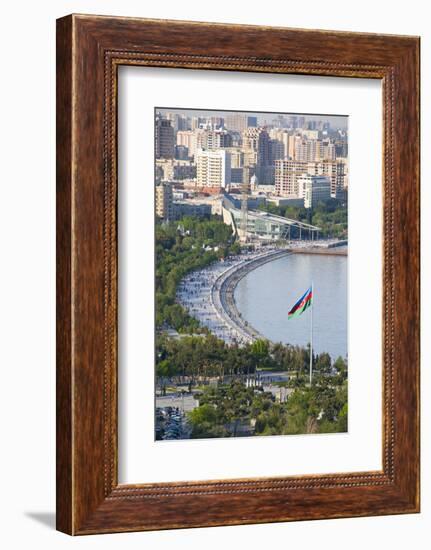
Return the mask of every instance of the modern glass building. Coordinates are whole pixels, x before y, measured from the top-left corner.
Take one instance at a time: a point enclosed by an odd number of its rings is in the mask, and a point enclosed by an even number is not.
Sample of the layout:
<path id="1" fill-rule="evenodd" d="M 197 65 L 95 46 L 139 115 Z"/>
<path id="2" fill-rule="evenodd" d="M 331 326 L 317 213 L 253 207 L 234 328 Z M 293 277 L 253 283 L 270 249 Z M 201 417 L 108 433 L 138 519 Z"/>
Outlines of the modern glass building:
<path id="1" fill-rule="evenodd" d="M 307 239 L 314 240 L 318 238 L 320 228 L 303 222 L 275 215 L 262 211 L 248 210 L 246 219 L 247 229 L 247 238 L 251 240 L 272 240 L 276 241 L 282 239 L 290 240 L 297 239 Z M 223 206 L 223 216 L 225 223 L 230 223 L 237 234 L 239 233 L 241 225 L 242 213 L 240 209 L 234 207 L 226 200 Z"/>

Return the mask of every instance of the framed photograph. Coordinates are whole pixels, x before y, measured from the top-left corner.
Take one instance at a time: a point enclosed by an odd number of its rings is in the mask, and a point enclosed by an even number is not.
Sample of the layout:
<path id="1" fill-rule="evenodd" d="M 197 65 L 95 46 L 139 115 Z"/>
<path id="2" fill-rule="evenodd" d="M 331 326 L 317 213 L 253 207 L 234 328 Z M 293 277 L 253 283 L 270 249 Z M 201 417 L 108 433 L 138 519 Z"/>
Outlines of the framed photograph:
<path id="1" fill-rule="evenodd" d="M 80 15 L 71 15 L 57 20 L 57 529 L 71 535 L 419 512 L 419 38 L 415 37 Z"/>

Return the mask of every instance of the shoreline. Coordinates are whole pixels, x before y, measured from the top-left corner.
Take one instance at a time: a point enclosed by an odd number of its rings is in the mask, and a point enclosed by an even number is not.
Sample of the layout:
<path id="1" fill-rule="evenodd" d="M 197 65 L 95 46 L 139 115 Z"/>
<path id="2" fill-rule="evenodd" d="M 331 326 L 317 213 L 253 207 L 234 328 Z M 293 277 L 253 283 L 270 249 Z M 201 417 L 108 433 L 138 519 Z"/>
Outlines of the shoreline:
<path id="1" fill-rule="evenodd" d="M 221 275 L 212 288 L 212 302 L 219 312 L 220 316 L 232 324 L 236 331 L 240 333 L 242 337 L 250 343 L 258 339 L 272 341 L 265 336 L 244 320 L 237 306 L 234 296 L 235 290 L 239 282 L 252 271 L 267 263 L 292 254 L 315 254 L 326 255 L 347 256 L 347 248 L 340 249 L 334 248 L 308 248 L 303 247 L 296 249 L 288 248 L 272 252 L 248 261 L 245 264 L 239 265 Z"/>
<path id="2" fill-rule="evenodd" d="M 222 275 L 218 287 L 214 284 L 213 291 L 213 295 L 217 292 L 217 298 L 221 307 L 221 315 L 227 316 L 230 321 L 249 343 L 259 339 L 270 340 L 252 326 L 247 323 L 243 318 L 237 307 L 234 296 L 235 289 L 239 282 L 250 272 L 267 263 L 292 254 L 291 249 L 286 249 L 273 252 L 249 261 L 244 264 L 239 266 L 230 273 Z"/>
<path id="3" fill-rule="evenodd" d="M 237 285 L 248 273 L 267 263 L 291 254 L 314 254 L 344 256 L 348 255 L 347 247 L 316 247 L 292 245 L 283 249 L 273 249 L 256 254 L 250 254 L 246 257 L 240 256 L 235 257 L 225 262 L 218 262 L 202 270 L 190 274 L 182 280 L 177 291 L 177 301 L 204 326 L 208 328 L 212 334 L 230 344 L 236 343 L 242 345 L 253 342 L 258 339 L 270 340 L 243 319 L 234 299 L 234 293 Z"/>

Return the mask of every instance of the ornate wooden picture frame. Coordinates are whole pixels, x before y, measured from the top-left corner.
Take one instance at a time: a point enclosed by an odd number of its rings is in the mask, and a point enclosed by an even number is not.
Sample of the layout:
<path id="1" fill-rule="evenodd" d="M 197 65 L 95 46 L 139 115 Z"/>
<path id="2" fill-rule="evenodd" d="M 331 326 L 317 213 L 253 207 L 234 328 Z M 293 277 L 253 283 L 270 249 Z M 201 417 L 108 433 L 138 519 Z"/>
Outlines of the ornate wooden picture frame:
<path id="1" fill-rule="evenodd" d="M 82 534 L 270 522 L 419 512 L 419 39 L 414 37 L 92 16 L 72 15 L 57 20 L 57 529 L 69 534 Z M 382 471 L 286 477 L 124 485 L 118 483 L 117 384 L 117 70 L 120 65 L 201 69 L 380 79 L 383 85 L 384 140 L 383 155 L 384 246 L 383 257 L 383 410 Z"/>

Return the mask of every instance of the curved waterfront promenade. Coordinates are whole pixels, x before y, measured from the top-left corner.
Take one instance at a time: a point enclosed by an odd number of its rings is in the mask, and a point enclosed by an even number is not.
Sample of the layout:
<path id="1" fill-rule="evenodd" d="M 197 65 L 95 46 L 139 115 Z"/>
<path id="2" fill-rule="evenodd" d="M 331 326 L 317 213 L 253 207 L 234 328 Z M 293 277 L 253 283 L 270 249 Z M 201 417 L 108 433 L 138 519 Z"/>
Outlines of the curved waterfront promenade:
<path id="1" fill-rule="evenodd" d="M 201 325 L 207 327 L 216 337 L 223 339 L 227 344 L 237 343 L 241 345 L 251 342 L 257 338 L 264 338 L 259 333 L 244 321 L 236 307 L 233 295 L 236 284 L 250 271 L 267 262 L 290 253 L 288 249 L 272 249 L 262 252 L 245 254 L 231 258 L 224 262 L 218 262 L 203 269 L 188 274 L 181 282 L 177 290 L 177 300 L 189 313 L 199 321 Z"/>
<path id="2" fill-rule="evenodd" d="M 310 247 L 296 243 L 284 249 L 272 249 L 231 258 L 225 262 L 218 262 L 206 268 L 189 274 L 180 283 L 177 293 L 177 301 L 194 317 L 199 320 L 200 324 L 207 327 L 215 336 L 222 339 L 229 344 L 236 343 L 243 345 L 260 338 L 267 339 L 243 319 L 235 303 L 234 294 L 235 289 L 240 280 L 253 270 L 264 264 L 290 254 L 295 253 L 347 255 L 347 249 L 336 248 Z"/>
<path id="3" fill-rule="evenodd" d="M 234 294 L 235 289 L 240 280 L 253 270 L 269 262 L 292 253 L 290 249 L 283 249 L 265 253 L 253 259 L 246 261 L 222 274 L 215 283 L 212 289 L 212 301 L 220 316 L 224 318 L 241 336 L 244 341 L 251 342 L 257 339 L 265 339 L 265 337 L 245 321 L 242 317 L 235 303 Z"/>

